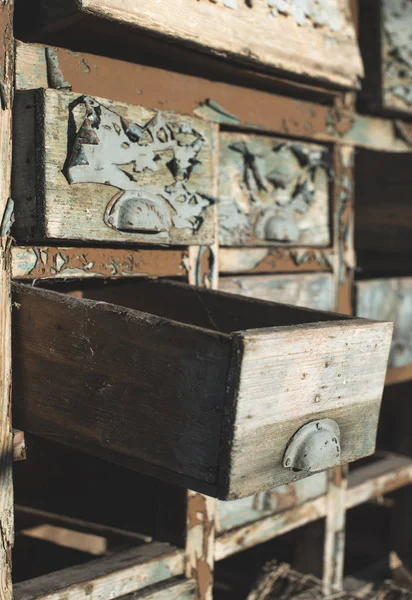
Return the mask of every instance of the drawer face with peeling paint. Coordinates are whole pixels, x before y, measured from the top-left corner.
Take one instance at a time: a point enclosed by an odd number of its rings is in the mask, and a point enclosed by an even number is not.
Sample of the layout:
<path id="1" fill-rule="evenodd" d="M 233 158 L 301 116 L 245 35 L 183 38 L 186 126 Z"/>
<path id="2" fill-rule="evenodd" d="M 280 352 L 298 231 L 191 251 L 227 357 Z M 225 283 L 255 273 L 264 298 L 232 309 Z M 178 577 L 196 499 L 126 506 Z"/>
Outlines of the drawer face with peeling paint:
<path id="1" fill-rule="evenodd" d="M 334 277 L 329 273 L 310 273 L 308 274 L 256 275 L 219 278 L 219 290 L 226 292 L 239 294 L 249 297 L 321 310 L 330 311 L 334 310 L 335 304 Z"/>
<path id="2" fill-rule="evenodd" d="M 356 286 L 357 293 L 356 298 L 356 314 L 361 317 L 377 320 L 394 322 L 394 329 L 388 364 L 389 367 L 401 367 L 412 364 L 412 278 L 390 278 L 388 279 L 378 279 L 359 281 Z"/>
<path id="3" fill-rule="evenodd" d="M 83 299 L 14 283 L 14 387 L 13 394 L 14 424 L 25 431 L 60 442 L 146 473 L 222 499 L 237 499 L 292 482 L 373 453 L 392 325 L 204 289 L 168 281 L 139 279 L 135 281 L 106 282 L 83 290 Z"/>
<path id="4" fill-rule="evenodd" d="M 184 245 L 211 244 L 214 239 L 214 187 L 215 177 L 213 164 L 214 126 L 198 119 L 150 110 L 145 108 L 60 91 L 39 89 L 17 93 L 14 120 L 13 193 L 16 219 L 15 236 L 24 240 L 78 240 L 100 242 L 133 242 Z"/>
<path id="5" fill-rule="evenodd" d="M 360 35 L 360 42 L 365 65 L 365 80 L 362 86 L 361 95 L 371 110 L 397 111 L 412 114 L 412 2 L 403 0 L 360 0 L 359 5 Z"/>
<path id="6" fill-rule="evenodd" d="M 230 132 L 220 134 L 219 176 L 218 195 L 219 243 L 223 246 L 253 246 L 282 245 L 326 247 L 331 241 L 329 219 L 330 177 L 331 157 L 327 148 L 316 144 L 293 142 L 278 138 L 243 134 Z"/>

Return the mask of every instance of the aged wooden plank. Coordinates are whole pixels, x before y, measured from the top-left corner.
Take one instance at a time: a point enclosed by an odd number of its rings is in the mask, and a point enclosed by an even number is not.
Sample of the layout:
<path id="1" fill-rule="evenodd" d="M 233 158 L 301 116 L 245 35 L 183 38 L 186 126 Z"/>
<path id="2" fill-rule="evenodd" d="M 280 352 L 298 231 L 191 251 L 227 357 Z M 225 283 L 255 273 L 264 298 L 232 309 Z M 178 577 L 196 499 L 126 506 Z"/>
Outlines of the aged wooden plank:
<path id="1" fill-rule="evenodd" d="M 213 583 L 215 540 L 215 517 L 216 503 L 215 499 L 192 491 L 188 489 L 186 520 L 187 518 L 186 537 L 186 544 L 185 548 L 187 561 L 186 566 L 186 577 L 193 578 L 196 582 L 196 597 L 200 600 L 212 600 L 213 596 Z"/>
<path id="2" fill-rule="evenodd" d="M 260 246 L 271 245 L 328 246 L 330 242 L 329 221 L 329 182 L 330 156 L 326 147 L 309 144 L 292 142 L 282 139 L 228 132 L 220 134 L 220 161 L 218 194 L 219 244 L 225 246 Z"/>
<path id="3" fill-rule="evenodd" d="M 355 167 L 357 176 L 355 189 L 356 201 L 355 226 L 356 245 L 360 251 L 374 253 L 384 257 L 387 253 L 411 256 L 412 240 L 410 224 L 412 216 L 410 197 L 412 188 L 411 161 L 411 153 L 387 153 L 363 150 L 357 153 Z"/>
<path id="4" fill-rule="evenodd" d="M 214 126 L 203 121 L 93 97 L 52 90 L 19 92 L 15 117 L 16 142 L 13 167 L 13 194 L 16 204 L 16 220 L 21 222 L 16 229 L 16 235 L 24 240 L 57 239 L 191 245 L 210 243 L 214 241 L 214 200 L 210 194 L 214 182 L 213 154 Z"/>
<path id="5" fill-rule="evenodd" d="M 26 446 L 25 435 L 24 431 L 13 429 L 13 461 L 18 462 L 22 460 L 26 460 L 27 457 L 26 452 Z"/>
<path id="6" fill-rule="evenodd" d="M 216 561 L 222 560 L 232 555 L 274 538 L 316 520 L 324 517 L 326 513 L 326 498 L 323 496 L 290 510 L 287 510 L 225 533 L 216 538 L 215 557 Z"/>
<path id="7" fill-rule="evenodd" d="M 0 541 L 0 599 L 5 600 L 12 600 L 12 581 L 11 577 L 12 549 L 14 541 L 12 465 L 13 457 L 13 438 L 11 428 L 11 309 L 9 255 L 9 232 L 13 217 L 13 206 L 10 189 L 12 134 L 11 120 L 13 97 L 14 48 L 13 33 L 13 15 L 14 1 L 0 3 L 0 170 Z"/>
<path id="8" fill-rule="evenodd" d="M 259 520 L 271 514 L 290 510 L 307 502 L 325 494 L 327 487 L 327 473 L 323 472 L 315 474 L 304 479 L 284 486 L 280 486 L 265 492 L 239 500 L 229 501 L 217 501 L 216 529 L 219 534 L 231 529 Z"/>
<path id="9" fill-rule="evenodd" d="M 312 274 L 260 275 L 230 277 L 221 277 L 219 281 L 219 289 L 223 291 L 260 299 L 322 310 L 333 310 L 335 306 L 334 275 L 325 273 L 317 274 Z"/>
<path id="10" fill-rule="evenodd" d="M 97 301 L 79 299 L 15 284 L 15 317 L 14 346 L 15 374 L 14 397 L 15 424 L 26 431 L 70 445 L 82 445 L 92 453 L 101 449 L 143 461 L 173 472 L 176 481 L 182 475 L 191 478 L 214 484 L 216 479 L 221 422 L 220 411 L 223 403 L 228 366 L 228 338 L 219 334 L 185 326 L 157 317 Z"/>
<path id="11" fill-rule="evenodd" d="M 412 483 L 412 459 L 406 456 L 389 453 L 383 453 L 378 461 L 362 467 L 358 467 L 349 473 L 348 488 L 345 503 L 347 509 L 369 501 L 375 498 L 393 491 Z"/>
<path id="12" fill-rule="evenodd" d="M 395 368 L 395 367 L 388 368 L 385 381 L 385 385 L 391 385 L 399 383 L 407 382 L 412 380 L 412 364 L 408 364 L 403 367 L 399 367 Z"/>
<path id="13" fill-rule="evenodd" d="M 388 364 L 389 367 L 402 368 L 412 364 L 412 278 L 406 277 L 402 278 L 374 279 L 358 281 L 356 285 L 357 292 L 356 297 L 356 314 L 362 317 L 378 320 L 385 320 L 394 322 L 394 330 Z"/>
<path id="14" fill-rule="evenodd" d="M 146 587 L 182 574 L 184 569 L 184 552 L 167 544 L 157 543 L 147 545 L 88 562 L 84 564 L 69 568 L 19 583 L 14 586 L 14 600 L 60 600 L 64 598 L 68 600 L 84 600 L 95 597 L 102 600 L 106 600 L 140 590 Z"/>
<path id="15" fill-rule="evenodd" d="M 92 248 L 88 247 L 78 248 L 46 246 L 12 246 L 11 251 L 11 262 L 12 278 L 17 279 L 66 279 L 77 278 L 108 277 L 112 278 L 144 276 L 153 277 L 186 277 L 189 267 L 189 254 L 187 249 L 178 250 L 140 249 Z"/>
<path id="16" fill-rule="evenodd" d="M 341 450 L 340 461 L 344 464 L 374 451 L 377 426 L 392 327 L 388 322 L 377 327 L 365 321 L 357 321 L 355 326 L 348 321 L 326 325 L 321 323 L 292 328 L 283 327 L 276 331 L 247 332 L 240 334 L 241 368 L 235 404 L 232 409 L 235 416 L 236 427 L 230 440 L 229 465 L 220 470 L 223 477 L 230 472 L 230 481 L 223 482 L 228 486 L 228 498 L 251 495 L 259 488 L 285 484 L 300 478 L 299 472 L 292 479 L 282 465 L 284 451 L 292 435 L 309 420 L 330 417 L 338 423 L 341 433 Z M 273 397 L 273 381 L 277 381 L 276 402 Z M 316 358 L 309 359 L 313 348 L 317 348 Z"/>
<path id="17" fill-rule="evenodd" d="M 126 596 L 122 596 L 120 600 L 197 600 L 195 581 L 191 580 L 180 580 L 182 581 L 172 580 L 172 582 L 157 584 L 142 592 L 133 593 Z"/>
<path id="18" fill-rule="evenodd" d="M 32 9 L 33 22 L 27 23 L 27 11 L 22 7 L 21 17 L 26 16 L 25 30 L 39 28 L 56 30 L 70 24 L 75 18 L 82 18 L 83 24 L 96 27 L 96 19 L 110 21 L 136 28 L 144 33 L 163 36 L 177 44 L 188 44 L 224 57 L 228 57 L 257 66 L 263 66 L 304 77 L 318 79 L 333 85 L 355 88 L 363 70 L 353 25 L 345 3 L 340 0 L 329 0 L 321 8 L 314 2 L 298 5 L 269 1 L 250 5 L 246 2 L 193 2 L 189 0 L 179 0 L 171 13 L 165 0 L 158 0 L 155 6 L 148 6 L 141 0 L 136 2 L 113 0 L 100 1 L 90 0 L 60 2 L 58 6 L 42 1 L 36 3 Z"/>

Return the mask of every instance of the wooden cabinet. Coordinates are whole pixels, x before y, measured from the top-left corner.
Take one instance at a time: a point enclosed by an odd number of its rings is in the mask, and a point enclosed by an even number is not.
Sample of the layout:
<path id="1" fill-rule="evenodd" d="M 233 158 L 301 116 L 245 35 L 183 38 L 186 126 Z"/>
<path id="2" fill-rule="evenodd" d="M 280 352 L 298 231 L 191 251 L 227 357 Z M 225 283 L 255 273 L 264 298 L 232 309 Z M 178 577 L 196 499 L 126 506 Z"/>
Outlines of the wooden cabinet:
<path id="1" fill-rule="evenodd" d="M 135 283 L 90 291 L 86 300 L 15 284 L 14 369 L 14 418 L 16 427 L 113 459 L 117 457 L 126 465 L 225 499 L 244 497 L 275 486 L 287 484 L 324 468 L 351 461 L 373 452 L 392 326 L 316 311 L 193 288 L 184 284 L 144 280 Z M 308 455 L 299 455 L 301 444 L 311 446 Z M 317 455 L 320 439 L 322 456 Z M 297 448 L 298 457 L 289 455 Z"/>

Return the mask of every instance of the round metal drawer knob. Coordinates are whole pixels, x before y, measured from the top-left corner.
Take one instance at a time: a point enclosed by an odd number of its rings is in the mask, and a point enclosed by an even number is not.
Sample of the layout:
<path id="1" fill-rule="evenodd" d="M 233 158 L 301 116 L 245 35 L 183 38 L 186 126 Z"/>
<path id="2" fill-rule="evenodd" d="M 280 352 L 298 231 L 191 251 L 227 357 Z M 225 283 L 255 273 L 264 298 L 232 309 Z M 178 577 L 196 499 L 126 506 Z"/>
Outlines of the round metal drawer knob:
<path id="1" fill-rule="evenodd" d="M 283 467 L 296 471 L 301 471 L 313 473 L 325 470 L 339 465 L 341 452 L 340 443 L 340 430 L 338 425 L 333 419 L 321 419 L 311 422 L 303 426 L 293 435 L 288 444 L 283 459 Z"/>

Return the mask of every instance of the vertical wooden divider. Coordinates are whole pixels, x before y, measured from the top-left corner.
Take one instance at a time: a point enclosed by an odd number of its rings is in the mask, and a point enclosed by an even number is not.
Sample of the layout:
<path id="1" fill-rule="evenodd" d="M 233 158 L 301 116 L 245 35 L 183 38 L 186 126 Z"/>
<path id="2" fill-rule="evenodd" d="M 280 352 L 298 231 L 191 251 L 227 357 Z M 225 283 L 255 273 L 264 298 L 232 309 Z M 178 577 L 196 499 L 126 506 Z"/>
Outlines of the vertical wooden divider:
<path id="1" fill-rule="evenodd" d="M 337 311 L 346 314 L 353 314 L 353 281 L 355 265 L 354 244 L 354 228 L 353 224 L 354 208 L 354 148 L 343 145 L 334 145 L 334 174 L 333 197 L 333 241 L 335 257 L 336 303 Z M 343 583 L 345 540 L 345 501 L 348 470 L 347 466 L 341 466 L 331 471 L 328 475 L 327 510 L 325 528 L 323 579 L 323 585 L 325 596 L 333 591 L 342 589 Z"/>
<path id="2" fill-rule="evenodd" d="M 195 579 L 197 588 L 196 600 L 213 600 L 215 539 L 215 523 L 217 503 L 215 499 L 193 491 L 187 490 L 186 533 L 186 577 Z M 189 274 L 188 279 L 190 284 L 213 289 L 218 289 L 218 221 L 216 208 L 215 215 L 215 243 L 211 246 L 189 246 Z M 216 127 L 214 139 L 214 187 L 212 193 L 217 198 L 217 192 L 219 161 L 219 142 L 218 127 Z"/>
<path id="3" fill-rule="evenodd" d="M 14 538 L 12 465 L 12 436 L 10 416 L 11 402 L 11 305 L 10 284 L 9 231 L 12 220 L 13 205 L 10 196 L 12 126 L 11 110 L 13 98 L 14 62 L 14 46 L 12 25 L 13 7 L 13 0 L 0 0 L 0 152 L 0 600 L 12 600 L 11 555 Z"/>

